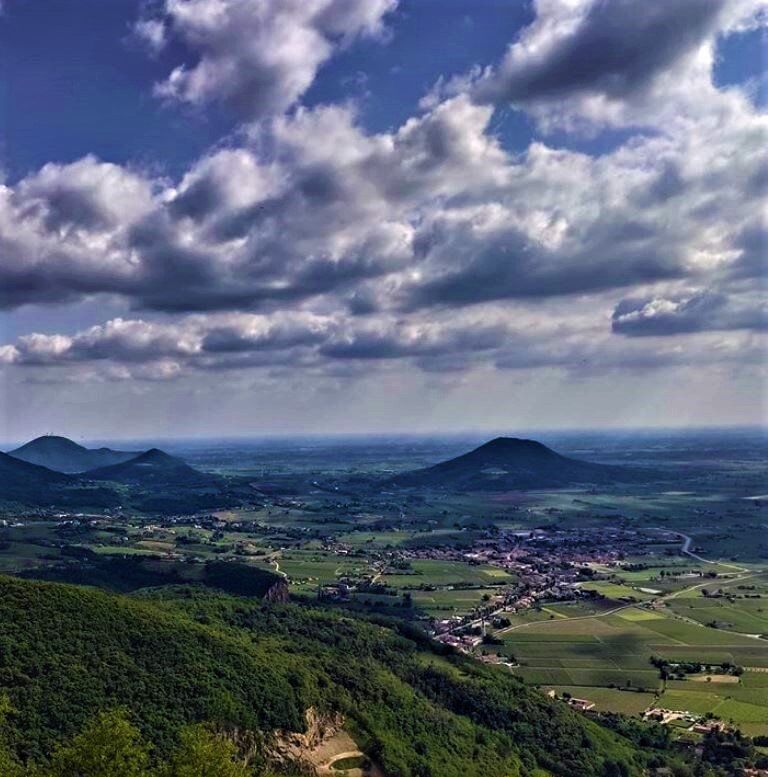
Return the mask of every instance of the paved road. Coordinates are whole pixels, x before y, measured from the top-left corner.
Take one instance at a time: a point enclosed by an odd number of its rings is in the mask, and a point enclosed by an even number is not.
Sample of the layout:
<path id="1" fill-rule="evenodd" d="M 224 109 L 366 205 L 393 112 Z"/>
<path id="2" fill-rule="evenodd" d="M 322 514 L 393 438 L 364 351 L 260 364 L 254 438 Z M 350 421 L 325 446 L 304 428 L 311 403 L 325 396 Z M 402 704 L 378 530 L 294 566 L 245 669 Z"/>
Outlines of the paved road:
<path id="1" fill-rule="evenodd" d="M 749 569 L 736 564 L 715 560 L 706 559 L 690 550 L 690 547 L 693 541 L 692 537 L 680 532 L 660 527 L 647 527 L 647 530 L 662 532 L 674 535 L 683 539 L 681 549 L 681 553 L 686 555 L 706 564 L 715 564 L 736 569 L 742 572 L 747 572 Z"/>

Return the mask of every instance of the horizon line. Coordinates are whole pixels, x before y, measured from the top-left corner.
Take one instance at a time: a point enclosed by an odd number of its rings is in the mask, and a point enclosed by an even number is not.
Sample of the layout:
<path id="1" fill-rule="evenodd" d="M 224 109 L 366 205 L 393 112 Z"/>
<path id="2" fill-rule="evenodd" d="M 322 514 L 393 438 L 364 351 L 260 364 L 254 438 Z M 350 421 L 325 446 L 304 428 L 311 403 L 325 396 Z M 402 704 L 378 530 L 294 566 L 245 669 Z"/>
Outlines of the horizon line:
<path id="1" fill-rule="evenodd" d="M 125 436 L 99 435 L 94 436 L 48 432 L 14 440 L 4 440 L 0 450 L 47 436 L 62 437 L 73 440 L 101 442 L 162 441 L 179 442 L 233 441 L 312 439 L 417 438 L 458 438 L 490 435 L 494 437 L 535 433 L 540 434 L 571 434 L 664 433 L 729 432 L 747 431 L 768 433 L 768 422 L 751 424 L 728 424 L 659 426 L 545 427 L 490 428 L 476 429 L 385 432 L 381 431 L 325 432 L 320 431 L 304 432 L 256 432 L 240 434 L 160 435 Z"/>

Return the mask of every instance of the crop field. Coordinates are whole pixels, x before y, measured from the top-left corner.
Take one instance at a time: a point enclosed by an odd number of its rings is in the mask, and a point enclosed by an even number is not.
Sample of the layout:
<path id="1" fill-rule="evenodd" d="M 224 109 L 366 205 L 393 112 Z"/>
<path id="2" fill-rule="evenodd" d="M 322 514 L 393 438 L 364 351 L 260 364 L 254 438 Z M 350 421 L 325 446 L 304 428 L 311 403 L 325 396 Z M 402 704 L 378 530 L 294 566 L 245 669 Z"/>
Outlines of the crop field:
<path id="1" fill-rule="evenodd" d="M 721 719 L 735 723 L 746 733 L 751 735 L 764 734 L 768 731 L 768 690 L 748 688 L 742 681 L 736 685 L 718 685 L 682 682 L 670 683 L 662 698 L 664 706 L 674 709 L 684 709 L 701 714 L 711 712 Z"/>
<path id="2" fill-rule="evenodd" d="M 618 712 L 629 715 L 639 715 L 646 709 L 655 704 L 656 694 L 649 692 L 642 692 L 631 690 L 591 687 L 587 694 L 590 701 L 594 702 L 597 710 Z M 581 686 L 552 686 L 558 695 L 569 692 L 573 697 L 582 698 L 585 694 L 585 688 Z"/>
<path id="3" fill-rule="evenodd" d="M 471 585 L 501 585 L 513 582 L 516 578 L 498 567 L 483 565 L 472 565 L 457 561 L 423 560 L 419 559 L 411 562 L 411 570 L 407 572 L 388 573 L 383 576 L 383 581 L 391 586 L 399 588 L 416 588 L 424 586 Z"/>
<path id="4" fill-rule="evenodd" d="M 768 732 L 768 672 L 746 671 L 742 677 L 723 683 L 692 680 L 668 682 L 666 692 L 658 671 L 650 663 L 651 656 L 661 656 L 671 661 L 730 662 L 747 667 L 768 667 L 768 643 L 747 636 L 704 627 L 676 619 L 666 612 L 630 607 L 605 616 L 530 621 L 522 626 L 520 621 L 498 634 L 505 640 L 498 652 L 514 658 L 519 665 L 514 670 L 526 683 L 554 688 L 595 702 L 598 708 L 635 713 L 643 701 L 654 700 L 651 692 L 663 694 L 660 704 L 669 708 L 686 709 L 696 713 L 712 712 L 725 720 L 732 719 L 751 733 Z"/>
<path id="5" fill-rule="evenodd" d="M 655 611 L 636 608 L 630 608 L 621 611 L 617 614 L 620 619 L 632 622 L 645 621 L 662 619 L 664 616 Z"/>
<path id="6" fill-rule="evenodd" d="M 398 546 L 414 537 L 414 533 L 407 531 L 383 531 L 379 532 L 365 531 L 360 531 L 341 534 L 338 538 L 339 542 L 347 544 L 353 547 L 363 547 L 367 546 L 381 548 L 381 547 Z"/>
<path id="7" fill-rule="evenodd" d="M 749 634 L 768 634 L 768 607 L 766 601 L 756 600 L 739 600 L 732 602 L 725 600 L 680 598 L 676 600 L 671 600 L 669 606 L 678 615 L 692 619 L 704 625 L 714 624 L 722 628 Z"/>
<path id="8" fill-rule="evenodd" d="M 768 577 L 762 574 L 754 574 L 729 581 L 715 580 L 703 589 L 688 591 L 679 596 L 668 600 L 668 606 L 675 614 L 702 624 L 748 634 L 768 634 Z"/>
<path id="9" fill-rule="evenodd" d="M 426 591 L 413 591 L 413 602 L 421 610 L 432 617 L 446 618 L 452 615 L 465 613 L 470 611 L 481 604 L 484 596 L 495 596 L 499 590 L 492 588 L 472 588 L 468 589 L 461 589 Z"/>
<path id="10" fill-rule="evenodd" d="M 582 617 L 600 614 L 617 606 L 615 602 L 605 599 L 580 599 L 570 602 L 559 602 L 543 605 L 543 612 L 546 614 L 553 614 L 557 617 L 564 618 Z"/>
<path id="11" fill-rule="evenodd" d="M 587 591 L 594 591 L 604 596 L 609 599 L 618 600 L 625 598 L 631 598 L 640 601 L 650 599 L 652 595 L 642 592 L 637 588 L 626 585 L 610 582 L 585 583 L 582 588 Z"/>
<path id="12" fill-rule="evenodd" d="M 114 545 L 103 545 L 93 549 L 95 553 L 102 555 L 121 555 L 131 556 L 135 555 L 154 556 L 156 555 L 156 551 L 135 546 L 131 546 L 127 547 Z"/>

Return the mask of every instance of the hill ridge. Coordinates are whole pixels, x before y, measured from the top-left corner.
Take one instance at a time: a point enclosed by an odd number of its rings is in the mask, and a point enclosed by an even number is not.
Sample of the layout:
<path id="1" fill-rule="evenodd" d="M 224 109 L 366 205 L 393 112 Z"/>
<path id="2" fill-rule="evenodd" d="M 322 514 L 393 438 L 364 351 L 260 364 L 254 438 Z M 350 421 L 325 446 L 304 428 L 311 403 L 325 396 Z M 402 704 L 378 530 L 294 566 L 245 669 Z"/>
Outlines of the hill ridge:
<path id="1" fill-rule="evenodd" d="M 76 474 L 100 467 L 121 463 L 137 455 L 138 451 L 119 451 L 104 447 L 90 449 L 66 437 L 57 435 L 43 435 L 32 440 L 7 453 L 14 458 L 32 464 L 43 466 L 54 471 L 70 474 Z"/>
<path id="2" fill-rule="evenodd" d="M 181 459 L 155 447 L 141 453 L 121 463 L 84 472 L 83 477 L 96 480 L 109 480 L 124 483 L 201 486 L 210 485 L 216 478 L 196 470 Z"/>

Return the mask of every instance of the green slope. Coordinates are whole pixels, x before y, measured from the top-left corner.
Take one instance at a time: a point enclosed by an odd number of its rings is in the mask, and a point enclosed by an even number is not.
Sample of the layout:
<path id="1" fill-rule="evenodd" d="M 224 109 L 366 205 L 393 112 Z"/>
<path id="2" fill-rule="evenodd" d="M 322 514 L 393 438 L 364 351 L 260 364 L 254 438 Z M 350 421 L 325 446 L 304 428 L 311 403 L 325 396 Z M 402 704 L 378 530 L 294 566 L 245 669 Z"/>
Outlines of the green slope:
<path id="1" fill-rule="evenodd" d="M 437 655 L 424 640 L 391 624 L 364 622 L 321 609 L 291 605 L 268 605 L 192 587 L 150 591 L 144 596 L 125 597 L 82 587 L 0 578 L 0 693 L 6 693 L 14 710 L 4 725 L 12 749 L 23 757 L 47 755 L 57 741 L 73 736 L 98 711 L 124 705 L 147 738 L 157 744 L 159 754 L 169 752 L 181 725 L 207 720 L 226 730 L 301 730 L 308 706 L 343 712 L 358 743 L 382 765 L 386 774 L 398 777 L 511 777 L 540 769 L 570 777 L 641 773 L 642 756 L 629 742 L 527 688 L 508 673 L 459 657 Z"/>

